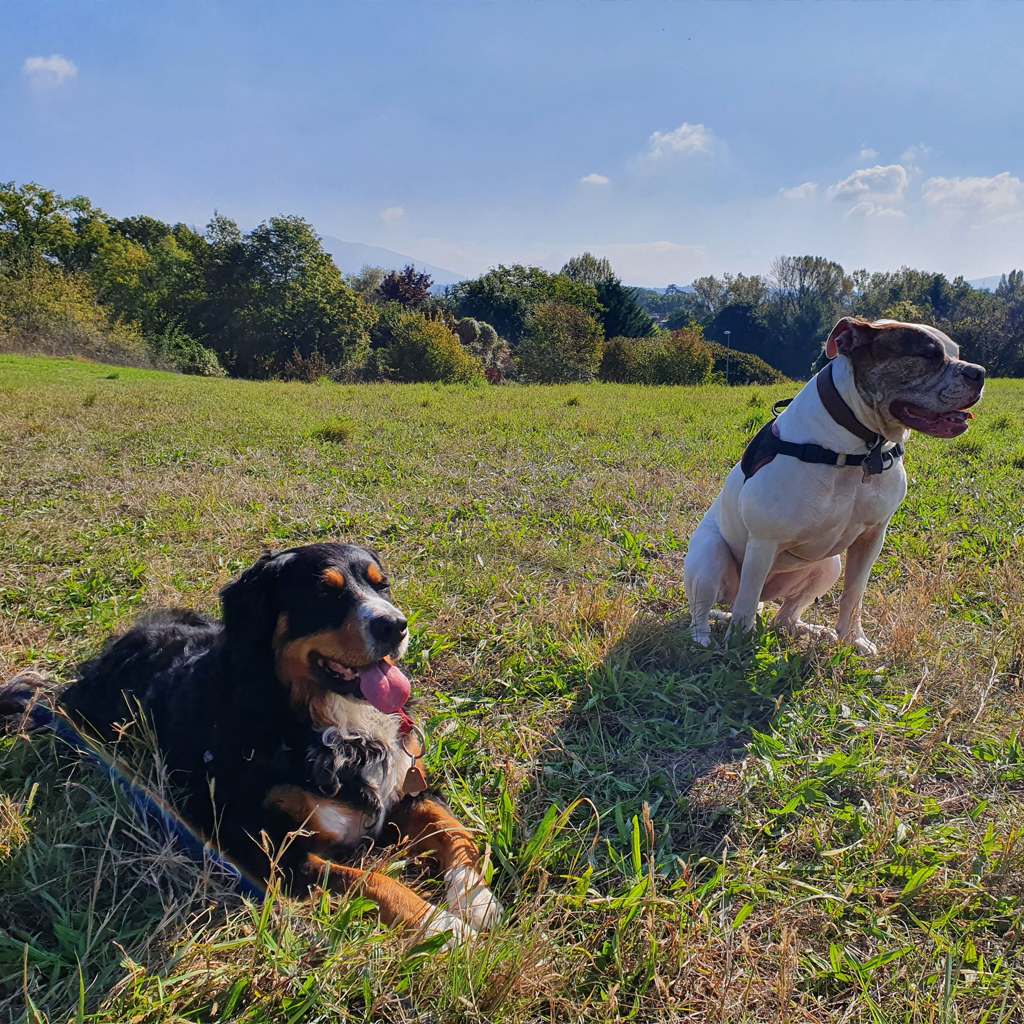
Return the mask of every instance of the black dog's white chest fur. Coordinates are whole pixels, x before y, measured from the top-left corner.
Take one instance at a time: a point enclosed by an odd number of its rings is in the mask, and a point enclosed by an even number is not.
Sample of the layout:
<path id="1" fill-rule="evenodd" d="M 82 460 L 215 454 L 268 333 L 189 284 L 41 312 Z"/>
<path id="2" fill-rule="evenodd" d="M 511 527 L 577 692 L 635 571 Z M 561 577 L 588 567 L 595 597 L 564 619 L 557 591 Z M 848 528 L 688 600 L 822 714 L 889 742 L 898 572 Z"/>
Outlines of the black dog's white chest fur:
<path id="1" fill-rule="evenodd" d="M 321 707 L 322 721 L 318 722 L 305 754 L 309 785 L 317 792 L 364 812 L 366 819 L 365 836 L 378 836 L 390 809 L 402 798 L 405 779 L 412 762 L 411 756 L 405 751 L 399 721 L 395 716 L 384 714 L 365 701 L 339 695 L 331 695 Z"/>

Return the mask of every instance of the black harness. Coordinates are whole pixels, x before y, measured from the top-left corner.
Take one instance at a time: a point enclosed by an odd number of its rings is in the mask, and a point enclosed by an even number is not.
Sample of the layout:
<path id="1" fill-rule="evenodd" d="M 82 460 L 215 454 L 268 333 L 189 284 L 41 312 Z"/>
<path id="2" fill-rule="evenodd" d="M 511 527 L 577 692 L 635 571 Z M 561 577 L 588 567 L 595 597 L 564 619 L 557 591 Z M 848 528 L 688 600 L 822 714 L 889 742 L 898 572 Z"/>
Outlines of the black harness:
<path id="1" fill-rule="evenodd" d="M 799 444 L 785 441 L 780 438 L 776 424 L 776 417 L 791 403 L 792 399 L 781 400 L 773 406 L 773 419 L 764 425 L 747 445 L 740 463 L 745 480 L 749 480 L 759 469 L 770 462 L 778 455 L 785 455 L 806 463 L 845 467 L 862 467 L 864 481 L 891 468 L 904 452 L 904 445 L 898 444 L 883 452 L 885 438 L 870 431 L 860 423 L 835 389 L 831 373 L 832 363 L 818 374 L 817 387 L 825 408 L 839 424 L 864 439 L 871 448 L 866 454 L 839 453 L 813 443 Z"/>

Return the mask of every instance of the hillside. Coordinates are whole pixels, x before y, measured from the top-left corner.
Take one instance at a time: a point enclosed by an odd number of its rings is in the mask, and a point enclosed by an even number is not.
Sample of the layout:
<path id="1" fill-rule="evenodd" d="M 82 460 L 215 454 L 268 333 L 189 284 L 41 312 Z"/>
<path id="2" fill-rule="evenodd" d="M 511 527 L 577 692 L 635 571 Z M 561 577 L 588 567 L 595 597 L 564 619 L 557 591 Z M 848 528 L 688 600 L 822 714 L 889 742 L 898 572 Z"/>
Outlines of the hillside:
<path id="1" fill-rule="evenodd" d="M 992 380 L 969 433 L 954 444 L 915 436 L 906 450 L 911 493 L 896 517 L 866 594 L 865 625 L 883 653 L 871 661 L 761 632 L 751 648 L 691 649 L 681 575 L 686 540 L 752 433 L 794 386 L 697 388 L 360 386 L 207 379 L 64 360 L 0 356 L 0 677 L 31 665 L 62 680 L 113 631 L 154 605 L 185 604 L 214 611 L 218 590 L 265 547 L 341 538 L 376 546 L 393 575 L 395 599 L 412 617 L 414 638 L 406 663 L 431 740 L 427 767 L 487 850 L 508 918 L 490 942 L 445 955 L 381 928 L 363 901 L 319 898 L 247 904 L 143 828 L 108 781 L 39 738 L 11 735 L 0 743 L 0 1019 L 97 1022 L 390 1020 L 499 1021 L 1004 1021 L 1020 1020 L 1024 907 L 1024 750 L 1020 738 L 1024 611 L 1024 383 Z M 835 620 L 838 591 L 811 610 L 814 622 Z M 152 775 L 144 748 L 132 757 Z M 417 869 L 395 865 L 420 887 Z"/>
<path id="2" fill-rule="evenodd" d="M 388 271 L 399 270 L 410 264 L 414 265 L 419 272 L 430 274 L 436 287 L 451 285 L 463 280 L 465 276 L 388 249 L 361 243 L 344 241 L 332 236 L 322 236 L 323 249 L 330 254 L 343 274 L 355 274 L 364 266 L 378 266 Z"/>

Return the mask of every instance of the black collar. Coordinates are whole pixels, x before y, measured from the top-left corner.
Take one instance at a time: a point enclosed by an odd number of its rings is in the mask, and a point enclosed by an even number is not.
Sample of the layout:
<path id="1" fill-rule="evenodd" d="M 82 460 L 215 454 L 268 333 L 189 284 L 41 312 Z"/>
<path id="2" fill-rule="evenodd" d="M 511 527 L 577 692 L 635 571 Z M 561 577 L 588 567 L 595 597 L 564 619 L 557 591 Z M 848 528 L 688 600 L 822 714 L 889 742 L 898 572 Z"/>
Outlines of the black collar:
<path id="1" fill-rule="evenodd" d="M 866 442 L 869 448 L 873 448 L 885 439 L 862 424 L 839 393 L 834 383 L 833 374 L 833 363 L 829 362 L 816 376 L 817 392 L 826 410 L 836 423 Z"/>

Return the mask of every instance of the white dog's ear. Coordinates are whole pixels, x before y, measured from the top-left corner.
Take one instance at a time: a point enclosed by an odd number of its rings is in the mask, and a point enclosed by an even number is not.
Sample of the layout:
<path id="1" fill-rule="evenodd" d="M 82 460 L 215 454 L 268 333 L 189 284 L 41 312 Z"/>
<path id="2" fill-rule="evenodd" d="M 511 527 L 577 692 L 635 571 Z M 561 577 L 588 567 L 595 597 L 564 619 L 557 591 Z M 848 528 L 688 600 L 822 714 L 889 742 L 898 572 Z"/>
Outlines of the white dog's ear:
<path id="1" fill-rule="evenodd" d="M 858 318 L 845 317 L 838 322 L 831 332 L 827 340 L 825 350 L 828 358 L 832 359 L 841 353 L 847 355 L 851 354 L 855 349 L 871 343 L 874 339 L 876 331 L 871 324 Z"/>

